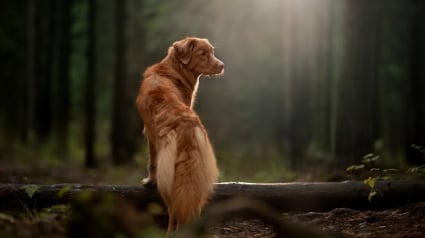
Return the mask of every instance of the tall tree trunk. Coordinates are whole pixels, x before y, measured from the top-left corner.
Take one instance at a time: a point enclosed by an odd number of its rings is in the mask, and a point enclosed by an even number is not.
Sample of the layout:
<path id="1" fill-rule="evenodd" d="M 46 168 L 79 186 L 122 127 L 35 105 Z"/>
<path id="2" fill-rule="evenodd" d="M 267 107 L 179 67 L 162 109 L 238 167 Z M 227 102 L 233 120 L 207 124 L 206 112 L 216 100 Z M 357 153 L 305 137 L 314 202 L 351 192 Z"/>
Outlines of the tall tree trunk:
<path id="1" fill-rule="evenodd" d="M 34 108 L 35 96 L 35 85 L 37 73 L 36 66 L 36 52 L 35 54 L 37 43 L 36 30 L 36 26 L 37 4 L 34 2 L 37 0 L 28 0 L 28 17 L 27 26 L 28 42 L 28 46 L 27 77 L 26 101 L 25 105 L 26 109 L 26 126 L 25 135 L 23 135 L 23 139 L 31 145 L 33 142 L 34 124 L 35 112 Z"/>
<path id="2" fill-rule="evenodd" d="M 310 118 L 311 118 L 313 138 L 310 155 L 313 159 L 328 160 L 332 159 L 330 151 L 330 128 L 331 94 L 332 88 L 330 87 L 332 80 L 333 82 L 332 65 L 333 48 L 335 42 L 333 34 L 335 17 L 333 16 L 332 7 L 335 3 L 330 4 L 330 0 L 322 0 L 318 2 L 315 2 L 316 6 L 312 7 L 318 10 L 312 11 L 313 21 L 313 33 L 316 37 L 311 44 L 315 47 L 311 57 L 314 61 L 311 87 L 312 95 L 311 103 L 312 105 Z"/>
<path id="3" fill-rule="evenodd" d="M 292 9 L 290 0 L 284 0 L 283 5 L 283 14 L 282 12 L 283 20 L 283 64 L 284 68 L 283 73 L 283 112 L 284 110 L 283 120 L 282 125 L 283 123 L 283 135 L 279 135 L 278 136 L 279 139 L 282 136 L 282 142 L 284 151 L 290 151 L 290 138 L 289 134 L 290 126 L 290 120 L 292 116 L 292 99 L 291 95 L 292 81 L 292 71 L 293 41 L 292 37 L 293 33 L 293 15 L 291 9 Z M 291 158 L 289 162 L 291 167 L 295 167 L 295 162 Z"/>
<path id="4" fill-rule="evenodd" d="M 345 42 L 345 53 L 344 72 L 343 76 L 344 80 L 340 85 L 339 92 L 339 100 L 340 100 L 337 117 L 338 129 L 336 136 L 336 155 L 342 164 L 352 163 L 364 155 L 373 151 L 373 145 L 378 136 L 374 115 L 376 114 L 376 75 L 372 73 L 376 67 L 374 58 L 376 53 L 375 37 L 373 33 L 376 29 L 375 25 L 376 5 L 363 0 L 354 2 L 349 1 L 345 2 L 347 8 Z"/>
<path id="5" fill-rule="evenodd" d="M 71 29 L 71 16 L 72 0 L 63 0 L 61 1 L 55 1 L 56 7 L 56 12 L 55 43 L 56 47 L 55 54 L 55 60 L 56 64 L 52 64 L 55 69 L 51 69 L 54 73 L 54 87 L 53 102 L 52 102 L 54 110 L 53 117 L 54 115 L 54 126 L 55 132 L 54 134 L 56 142 L 56 152 L 60 158 L 66 158 L 67 154 L 67 144 L 68 128 L 70 104 L 70 75 L 69 71 L 70 65 L 70 49 L 71 41 L 70 37 Z"/>
<path id="6" fill-rule="evenodd" d="M 341 32 L 340 26 L 335 23 L 342 20 L 341 8 L 342 4 L 340 3 L 336 4 L 332 1 L 329 5 L 330 8 L 329 13 L 329 25 L 328 38 L 331 39 L 329 43 L 331 46 L 330 52 L 328 52 L 328 56 L 327 60 L 329 72 L 328 74 L 330 78 L 329 83 L 329 132 L 328 130 L 329 138 L 329 150 L 331 155 L 333 159 L 335 159 L 336 139 L 337 126 L 338 104 L 339 100 L 338 97 L 339 85 L 339 81 L 341 78 L 340 71 L 341 63 L 341 47 L 337 47 L 335 43 L 341 39 L 336 38 Z"/>
<path id="7" fill-rule="evenodd" d="M 425 49 L 424 45 L 425 39 L 425 28 L 423 23 L 425 20 L 425 3 L 420 0 L 416 0 L 411 3 L 409 0 L 410 7 L 413 9 L 413 14 L 409 22 L 410 26 L 409 69 L 410 75 L 409 84 L 409 101 L 405 108 L 412 108 L 405 116 L 409 118 L 406 130 L 407 132 L 407 137 L 405 143 L 405 148 L 408 162 L 415 163 L 424 163 L 424 155 L 417 150 L 411 148 L 412 143 L 425 148 L 425 98 L 424 94 L 425 86 Z"/>
<path id="8" fill-rule="evenodd" d="M 95 114 L 96 109 L 95 104 L 95 94 L 96 70 L 96 45 L 95 47 L 96 39 L 96 0 L 89 0 L 88 13 L 88 36 L 87 57 L 87 61 L 88 65 L 87 70 L 86 86 L 85 97 L 85 114 L 86 118 L 85 137 L 85 145 L 86 149 L 85 160 L 85 167 L 92 168 L 96 166 L 96 161 L 94 149 L 95 135 Z"/>
<path id="9" fill-rule="evenodd" d="M 285 93 L 288 93 L 285 99 L 287 114 L 285 118 L 286 128 L 287 142 L 290 161 L 290 165 L 294 170 L 301 164 L 303 160 L 307 158 L 307 149 L 312 137 L 311 128 L 311 121 L 309 117 L 311 109 L 311 90 L 312 65 L 309 57 L 313 51 L 313 47 L 309 46 L 301 45 L 300 40 L 307 36 L 307 32 L 302 30 L 312 23 L 312 18 L 306 19 L 301 19 L 301 14 L 297 14 L 302 11 L 303 5 L 301 1 L 287 1 L 284 6 L 285 10 L 284 27 L 286 28 L 284 32 L 284 50 L 286 67 L 285 72 Z M 304 23 L 298 27 L 295 25 L 301 22 Z M 290 12 L 295 10 L 295 14 Z M 307 23 L 301 20 L 309 21 Z"/>
<path id="10" fill-rule="evenodd" d="M 36 64 L 36 77 L 34 95 L 35 100 L 34 115 L 34 127 L 37 138 L 43 140 L 47 139 L 51 132 L 52 118 L 51 91 L 52 79 L 51 68 L 53 64 L 53 41 L 52 34 L 54 30 L 54 26 L 55 18 L 53 13 L 56 12 L 55 4 L 51 1 L 47 0 L 42 3 L 37 4 L 37 8 L 41 10 L 37 12 L 36 23 L 37 29 L 36 31 L 37 43 L 35 55 L 37 57 Z"/>
<path id="11" fill-rule="evenodd" d="M 127 91 L 128 85 L 126 73 L 126 64 L 127 66 L 126 57 L 127 57 L 126 50 L 127 49 L 125 33 L 126 21 L 127 14 L 126 13 L 127 0 L 116 0 L 116 7 L 116 57 L 115 72 L 113 109 L 112 128 L 112 150 L 113 162 L 115 165 L 119 165 L 127 163 L 131 160 L 132 153 L 131 148 L 131 143 L 128 139 L 130 135 L 129 126 L 130 126 L 129 121 L 130 120 L 129 113 L 128 98 Z"/>

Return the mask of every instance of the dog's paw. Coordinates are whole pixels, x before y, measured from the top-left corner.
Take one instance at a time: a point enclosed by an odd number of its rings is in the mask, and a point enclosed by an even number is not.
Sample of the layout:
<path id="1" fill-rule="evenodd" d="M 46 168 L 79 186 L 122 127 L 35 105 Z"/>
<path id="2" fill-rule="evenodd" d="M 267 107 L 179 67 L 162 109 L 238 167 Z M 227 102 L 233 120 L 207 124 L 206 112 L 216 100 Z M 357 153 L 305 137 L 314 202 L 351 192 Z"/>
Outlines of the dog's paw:
<path id="1" fill-rule="evenodd" d="M 156 181 L 152 179 L 150 177 L 142 179 L 141 183 L 145 186 L 148 187 L 156 187 Z"/>

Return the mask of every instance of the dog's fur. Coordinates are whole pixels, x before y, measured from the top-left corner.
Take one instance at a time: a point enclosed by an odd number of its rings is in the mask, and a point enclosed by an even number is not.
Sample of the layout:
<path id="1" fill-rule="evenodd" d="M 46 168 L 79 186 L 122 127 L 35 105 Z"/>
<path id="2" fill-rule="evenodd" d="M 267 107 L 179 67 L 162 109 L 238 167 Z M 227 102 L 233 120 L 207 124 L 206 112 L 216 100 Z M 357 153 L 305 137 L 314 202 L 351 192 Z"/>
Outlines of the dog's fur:
<path id="1" fill-rule="evenodd" d="M 150 158 L 148 166 L 149 176 L 143 180 L 143 184 L 153 186 L 157 185 L 159 191 L 168 209 L 169 217 L 168 232 L 171 232 L 199 216 L 202 209 L 212 192 L 214 185 L 218 178 L 218 171 L 213 150 L 210 144 L 207 133 L 197 114 L 193 110 L 194 100 L 199 81 L 200 75 L 216 75 L 224 73 L 224 64 L 214 56 L 214 49 L 207 39 L 189 37 L 180 41 L 174 42 L 168 51 L 167 55 L 161 62 L 150 67 L 144 72 L 144 79 L 140 87 L 137 99 L 137 106 L 144 123 L 144 132 L 148 140 Z"/>

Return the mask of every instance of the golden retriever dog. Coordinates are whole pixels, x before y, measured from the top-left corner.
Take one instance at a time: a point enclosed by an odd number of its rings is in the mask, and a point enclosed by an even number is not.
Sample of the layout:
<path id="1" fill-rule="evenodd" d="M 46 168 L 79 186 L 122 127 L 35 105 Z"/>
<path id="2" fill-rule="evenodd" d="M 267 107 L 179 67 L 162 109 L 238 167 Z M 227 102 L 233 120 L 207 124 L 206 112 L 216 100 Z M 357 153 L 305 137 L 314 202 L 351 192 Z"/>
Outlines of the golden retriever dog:
<path id="1" fill-rule="evenodd" d="M 215 156 L 206 131 L 198 116 L 193 109 L 194 101 L 199 82 L 200 76 L 205 75 L 221 75 L 224 71 L 224 63 L 214 56 L 214 48 L 207 39 L 203 39 L 192 37 L 188 37 L 182 40 L 175 42 L 169 47 L 167 56 L 160 62 L 148 68 L 144 73 L 144 79 L 140 87 L 136 102 L 141 117 L 144 123 L 144 132 L 148 140 L 150 158 L 148 166 L 149 176 L 142 181 L 145 186 L 157 186 L 158 190 L 168 209 L 169 219 L 167 232 L 169 233 L 198 217 L 212 192 L 219 173 L 217 168 Z"/>

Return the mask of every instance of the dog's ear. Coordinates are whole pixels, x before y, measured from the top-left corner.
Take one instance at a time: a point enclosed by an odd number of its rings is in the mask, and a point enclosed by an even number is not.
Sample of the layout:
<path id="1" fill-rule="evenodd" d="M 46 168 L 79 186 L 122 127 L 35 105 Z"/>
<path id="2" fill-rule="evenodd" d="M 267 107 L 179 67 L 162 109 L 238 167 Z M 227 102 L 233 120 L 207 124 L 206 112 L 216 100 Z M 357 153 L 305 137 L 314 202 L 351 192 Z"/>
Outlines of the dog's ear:
<path id="1" fill-rule="evenodd" d="M 173 45 L 173 47 L 179 59 L 183 64 L 187 64 L 190 62 L 192 55 L 193 50 L 195 45 L 195 40 L 188 38 L 185 39 L 180 41 L 175 42 Z"/>

